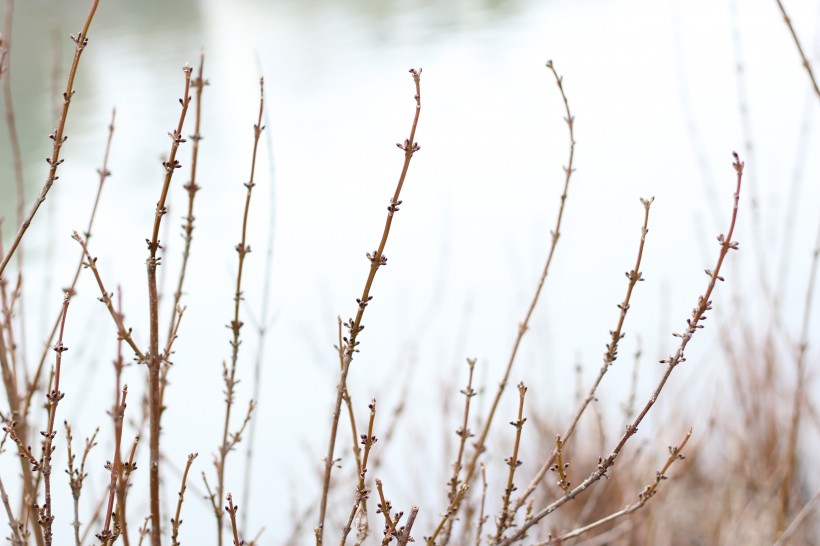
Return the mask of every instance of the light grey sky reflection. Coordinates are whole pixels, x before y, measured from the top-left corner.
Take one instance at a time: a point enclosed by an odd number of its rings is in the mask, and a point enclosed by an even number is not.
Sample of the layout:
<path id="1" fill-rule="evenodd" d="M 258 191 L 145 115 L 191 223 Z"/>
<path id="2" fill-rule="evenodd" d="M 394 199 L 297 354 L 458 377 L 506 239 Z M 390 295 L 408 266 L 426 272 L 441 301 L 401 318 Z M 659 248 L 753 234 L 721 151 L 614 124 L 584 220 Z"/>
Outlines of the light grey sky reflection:
<path id="1" fill-rule="evenodd" d="M 585 378 L 597 371 L 637 248 L 642 211 L 638 198 L 655 196 L 642 283 L 633 299 L 619 362 L 600 395 L 605 408 L 616 408 L 626 395 L 632 354 L 639 334 L 646 354 L 640 382 L 644 394 L 654 377 L 653 360 L 672 349 L 671 331 L 679 329 L 706 282 L 701 269 L 713 265 L 715 234 L 726 229 L 734 184 L 731 151 L 746 155 L 739 107 L 730 3 L 629 0 L 613 2 L 425 2 L 417 5 L 375 2 L 103 2 L 80 71 L 61 177 L 26 240 L 29 352 L 39 347 L 43 325 L 60 304 L 60 289 L 79 252 L 68 234 L 86 225 L 111 108 L 118 108 L 111 171 L 91 247 L 109 286 L 122 285 L 127 318 L 139 340 L 147 340 L 143 251 L 161 178 L 160 160 L 178 110 L 183 64 L 206 52 L 206 77 L 197 226 L 165 426 L 165 457 L 181 468 L 188 452 L 199 451 L 192 487 L 201 488 L 200 471 L 211 472 L 210 456 L 218 444 L 222 415 L 221 360 L 229 356 L 228 333 L 236 252 L 251 146 L 261 60 L 275 159 L 276 205 L 269 210 L 270 156 L 262 153 L 251 221 L 245 292 L 248 306 L 258 313 L 269 214 L 276 215 L 271 331 L 258 410 L 259 432 L 248 533 L 266 525 L 263 543 L 276 543 L 287 535 L 289 504 L 296 498 L 299 510 L 315 500 L 337 373 L 335 316 L 350 317 L 367 271 L 365 253 L 375 247 L 402 160 L 393 143 L 404 140 L 413 114 L 411 67 L 423 67 L 419 144 L 388 246 L 389 266 L 378 274 L 349 388 L 362 417 L 371 396 L 379 397 L 382 426 L 406 381 L 413 404 L 401 422 L 409 432 L 384 448 L 384 467 L 373 471 L 389 484 L 395 506 L 426 502 L 419 529 L 428 532 L 443 495 L 446 444 L 457 421 L 441 417 L 442 400 L 464 386 L 466 356 L 478 357 L 477 377 L 492 393 L 543 263 L 558 203 L 568 143 L 561 99 L 544 62 L 552 58 L 564 81 L 576 122 L 577 157 L 558 254 L 512 379 L 528 382 L 533 408 L 561 418 L 575 391 L 574 364 L 582 363 Z M 715 297 L 720 317 L 760 312 L 749 188 L 756 187 L 767 275 L 776 275 L 786 215 L 794 218 L 793 260 L 783 279 L 787 325 L 798 326 L 820 194 L 820 155 L 802 152 L 798 205 L 785 209 L 798 147 L 817 151 L 817 102 L 807 101 L 807 80 L 773 1 L 743 1 L 737 16 L 756 162 L 743 196 L 739 234 L 743 250 L 727 266 L 727 283 Z M 41 184 L 51 122 L 51 28 L 75 32 L 86 2 L 18 2 L 12 76 L 26 159 L 27 203 Z M 67 353 L 65 416 L 79 423 L 77 439 L 103 426 L 86 505 L 104 488 L 101 461 L 111 457 L 105 410 L 110 403 L 114 329 L 102 314 L 88 276 L 70 312 L 65 344 L 79 347 L 86 338 L 98 349 Z M 673 380 L 696 386 L 695 403 L 711 397 L 721 377 L 715 332 L 707 328 L 690 348 L 689 363 Z M 167 291 L 179 262 L 184 169 L 178 174 L 167 220 Z M 189 543 L 211 543 L 211 516 L 196 489 L 186 502 L 184 534 Z M 256 340 L 248 327 L 240 364 L 240 406 L 248 400 Z M 4 151 L 0 210 L 6 217 L 3 241 L 9 241 L 13 216 L 10 159 Z M 813 45 L 817 19 L 810 3 L 794 3 L 792 17 L 805 44 Z M 147 456 L 132 496 L 135 519 L 146 510 Z M 137 368 L 129 370 L 130 418 L 138 419 L 142 377 Z M 240 497 L 242 453 L 236 452 L 227 480 Z M 338 452 L 344 457 L 341 477 L 352 469 L 346 428 Z M 176 500 L 176 477 L 165 483 L 165 502 Z M 513 395 L 503 402 L 500 415 L 513 415 Z M 705 196 L 716 195 L 717 226 Z M 0 131 L 0 149 L 8 150 L 6 131 Z M 63 39 L 62 57 L 68 59 L 71 44 Z M 611 426 L 620 426 L 620 413 L 613 409 Z M 733 309 L 732 293 L 745 304 Z"/>

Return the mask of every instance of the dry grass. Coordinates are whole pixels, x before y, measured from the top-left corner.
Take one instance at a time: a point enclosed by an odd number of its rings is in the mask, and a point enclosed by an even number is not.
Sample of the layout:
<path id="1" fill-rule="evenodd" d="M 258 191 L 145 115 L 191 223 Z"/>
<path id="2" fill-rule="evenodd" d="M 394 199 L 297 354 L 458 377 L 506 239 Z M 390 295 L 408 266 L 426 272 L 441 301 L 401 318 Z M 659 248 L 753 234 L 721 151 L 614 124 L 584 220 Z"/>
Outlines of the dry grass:
<path id="1" fill-rule="evenodd" d="M 558 206 L 542 269 L 519 325 L 506 325 L 514 333 L 507 363 L 485 411 L 472 400 L 485 387 L 476 384 L 477 359 L 469 358 L 463 405 L 455 411 L 448 395 L 447 428 L 455 428 L 458 441 L 452 461 L 439 461 L 448 481 L 440 484 L 440 498 L 419 498 L 417 504 L 398 510 L 390 500 L 391 485 L 370 473 L 400 459 L 381 456 L 387 444 L 406 441 L 399 416 L 413 412 L 416 401 L 404 390 L 387 426 L 379 426 L 376 399 L 371 400 L 366 424 L 357 420 L 358 403 L 349 393 L 366 312 L 377 274 L 387 263 L 386 248 L 405 184 L 412 184 L 409 167 L 420 146 L 422 70 L 411 69 L 414 105 L 408 137 L 397 145 L 404 158 L 376 248 L 367 254 L 369 265 L 353 318 L 338 321 L 338 385 L 321 396 L 335 400 L 328 430 L 309 431 L 328 440 L 318 479 L 321 491 L 316 499 L 302 499 L 310 508 L 291 520 L 291 544 L 464 544 L 510 546 L 517 544 L 816 544 L 818 492 L 806 490 L 813 464 L 800 458 L 801 444 L 820 424 L 810 389 L 812 356 L 808 350 L 814 285 L 820 256 L 820 230 L 813 252 L 799 330 L 791 333 L 784 323 L 782 304 L 770 293 L 771 319 L 766 333 L 742 317 L 729 319 L 731 307 L 715 299 L 724 280 L 725 265 L 739 245 L 734 237 L 742 202 L 745 163 L 734 153 L 734 195 L 704 288 L 675 336 L 676 342 L 648 394 L 639 393 L 638 375 L 647 373 L 636 352 L 630 392 L 622 397 L 624 427 L 612 429 L 613 416 L 598 402 L 604 380 L 615 367 L 645 254 L 653 199 L 640 199 L 643 216 L 636 224 L 637 250 L 623 296 L 596 377 L 580 389 L 576 405 L 557 409 L 566 420 L 540 414 L 527 396 L 528 388 L 519 382 L 517 413 L 504 416 L 502 401 L 555 260 L 575 165 L 575 125 L 563 79 L 549 61 L 568 130 L 568 154 Z M 121 294 L 91 252 L 91 232 L 109 170 L 109 152 L 114 133 L 113 113 L 87 231 L 73 234 L 82 251 L 52 329 L 41 334 L 57 355 L 49 372 L 47 351 L 31 362 L 19 344 L 23 319 L 24 235 L 57 178 L 75 80 L 98 2 L 94 0 L 79 34 L 73 37 L 75 53 L 67 78 L 44 185 L 28 215 L 23 215 L 20 152 L 12 137 L 18 229 L 9 246 L 0 248 L 0 370 L 6 397 L 2 406 L 4 458 L 20 458 L 19 474 L 0 478 L 0 494 L 13 546 L 75 543 L 126 544 L 184 543 L 186 491 L 202 487 L 215 521 L 214 543 L 259 544 L 232 492 L 242 489 L 250 500 L 252 435 L 243 437 L 255 418 L 253 399 L 236 420 L 237 386 L 244 371 L 240 354 L 245 320 L 243 273 L 259 264 L 246 260 L 256 237 L 249 224 L 264 126 L 264 88 L 260 79 L 259 107 L 248 148 L 251 153 L 242 218 L 231 219 L 240 233 L 235 284 L 222 290 L 233 298 L 228 356 L 223 362 L 224 410 L 212 477 L 201 471 L 203 486 L 190 479 L 198 454 L 188 454 L 172 511 L 161 484 L 178 483 L 169 469 L 180 454 L 163 452 L 162 417 L 175 389 L 169 381 L 175 339 L 184 334 L 185 299 L 213 297 L 209 294 L 185 294 L 185 283 L 194 242 L 198 156 L 219 150 L 200 149 L 203 91 L 206 84 L 203 54 L 196 73 L 186 64 L 181 109 L 173 130 L 147 244 L 148 340 L 139 340 L 125 320 Z M 90 435 L 80 456 L 72 446 L 72 424 L 65 421 L 65 435 L 60 434 L 57 414 L 65 395 L 60 389 L 64 342 L 69 307 L 83 269 L 91 272 L 118 338 L 112 380 L 111 427 Z M 719 332 L 720 356 L 731 387 L 709 412 L 709 425 L 700 430 L 691 426 L 697 412 L 686 406 L 668 404 L 669 394 L 688 394 L 688 385 L 675 385 L 676 370 L 687 364 L 687 350 L 707 320 Z M 160 237 L 174 175 L 191 149 L 181 264 L 171 301 L 167 333 L 161 338 L 158 272 L 166 252 Z M 126 423 L 125 349 L 131 356 L 147 393 L 142 414 L 129 410 L 135 425 Z M 67 480 L 74 506 L 56 503 L 52 455 L 64 446 L 68 454 Z M 16 134 L 8 71 L 10 41 L 4 39 L 0 64 L 9 131 Z M 342 427 L 350 426 L 355 472 L 336 471 Z M 113 453 L 103 473 L 88 462 L 100 437 L 112 437 Z M 83 504 L 85 479 L 90 472 L 107 484 L 91 512 Z M 229 455 L 246 441 L 245 478 L 241 486 L 228 471 Z M 783 5 L 777 1 L 819 99 L 813 71 Z M 263 339 L 268 326 L 266 302 L 255 332 Z M 148 429 L 148 457 L 138 455 L 140 432 Z M 192 137 L 184 136 L 192 102 L 196 114 Z M 652 438 L 637 440 L 634 436 L 652 420 Z M 761 290 L 769 295 L 772 286 L 759 267 Z M 257 383 L 263 360 L 260 348 L 254 373 Z M 127 502 L 135 494 L 148 500 L 147 506 Z M 14 6 L 7 2 L 6 37 Z M 506 419 L 513 430 L 493 426 Z M 728 170 L 722 193 L 730 194 Z M 253 499 L 280 493 L 258 491 Z M 43 403 L 44 415 L 31 410 Z M 435 480 L 433 470 L 420 479 Z M 198 390 L 199 397 L 218 398 Z"/>

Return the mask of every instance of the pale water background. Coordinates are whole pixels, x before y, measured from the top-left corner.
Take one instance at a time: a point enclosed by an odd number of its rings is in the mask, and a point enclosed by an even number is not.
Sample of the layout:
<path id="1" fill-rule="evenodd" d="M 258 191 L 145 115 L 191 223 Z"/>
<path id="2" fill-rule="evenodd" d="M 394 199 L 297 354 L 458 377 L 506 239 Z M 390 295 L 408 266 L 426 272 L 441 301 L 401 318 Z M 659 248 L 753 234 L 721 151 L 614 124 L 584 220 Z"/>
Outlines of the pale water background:
<path id="1" fill-rule="evenodd" d="M 419 153 L 413 160 L 388 247 L 389 266 L 379 272 L 349 384 L 362 426 L 369 398 L 378 397 L 383 425 L 406 384 L 411 402 L 401 423 L 379 469 L 395 507 L 423 504 L 416 535 L 427 534 L 443 505 L 446 463 L 442 444 L 455 439 L 456 417 L 441 418 L 442 399 L 460 407 L 466 356 L 478 357 L 477 378 L 492 394 L 541 269 L 557 208 L 568 150 L 563 105 L 545 60 L 554 59 L 576 117 L 576 165 L 556 260 L 512 378 L 530 385 L 530 411 L 565 422 L 576 388 L 574 365 L 581 363 L 587 378 L 597 371 L 637 249 L 643 197 L 655 196 L 642 283 L 634 295 L 619 362 L 600 393 L 616 435 L 637 337 L 645 348 L 639 400 L 645 399 L 657 371 L 653 361 L 673 349 L 673 337 L 701 293 L 718 249 L 713 237 L 727 226 L 734 186 L 731 152 L 736 149 L 748 162 L 739 229 L 742 253 L 732 256 L 715 300 L 720 316 L 731 321 L 736 294 L 750 317 L 763 310 L 752 232 L 751 189 L 758 200 L 764 262 L 771 280 L 778 272 L 785 217 L 795 219 L 791 266 L 779 282 L 791 331 L 798 331 L 820 200 L 817 103 L 774 1 L 743 1 L 734 18 L 730 1 L 520 1 L 400 2 L 126 1 L 102 0 L 79 71 L 59 179 L 26 238 L 27 353 L 37 354 L 45 327 L 57 310 L 79 252 L 69 233 L 86 227 L 112 106 L 118 109 L 110 170 L 91 247 L 109 288 L 123 287 L 128 325 L 147 343 L 144 252 L 162 177 L 160 162 L 178 116 L 183 64 L 206 54 L 206 78 L 195 239 L 164 427 L 164 455 L 179 468 L 190 451 L 198 452 L 184 513 L 183 543 L 212 543 L 213 519 L 201 497 L 201 470 L 210 473 L 223 422 L 221 361 L 229 357 L 228 332 L 241 219 L 258 97 L 257 78 L 265 74 L 268 122 L 253 201 L 245 282 L 246 312 L 259 314 L 268 231 L 275 224 L 270 329 L 262 378 L 252 489 L 246 536 L 265 526 L 262 544 L 279 543 L 291 526 L 290 508 L 315 505 L 337 375 L 336 316 L 351 317 L 367 272 L 366 252 L 375 248 L 403 158 L 393 144 L 406 138 L 413 113 L 411 67 L 423 67 Z M 55 100 L 51 80 L 56 46 L 61 90 L 74 45 L 62 36 L 79 30 L 88 1 L 17 1 L 12 58 L 14 96 L 25 161 L 27 209 L 44 179 Z M 64 388 L 67 395 L 59 415 L 74 422 L 76 442 L 101 425 L 100 444 L 92 454 L 83 505 L 89 511 L 104 486 L 103 462 L 112 457 L 109 419 L 115 332 L 86 273 L 68 315 Z M 708 328 L 690 346 L 687 363 L 673 379 L 697 405 L 724 389 L 716 330 Z M 185 147 L 166 219 L 166 292 L 175 284 L 189 155 Z M 7 132 L 0 129 L 0 209 L 6 244 L 16 224 Z M 257 340 L 246 314 L 237 415 L 250 397 Z M 815 51 L 816 8 L 811 1 L 788 3 L 806 50 Z M 132 529 L 147 511 L 147 435 L 130 503 Z M 737 73 L 739 43 L 754 152 L 749 158 L 741 121 Z M 229 459 L 228 487 L 241 500 L 243 448 Z M 649 421 L 640 433 L 661 447 L 681 434 Z M 142 374 L 130 368 L 128 417 L 138 417 Z M 338 452 L 347 477 L 353 465 L 345 420 Z M 165 484 L 166 517 L 176 498 L 179 478 L 171 472 Z M 682 420 L 702 426 L 708 416 L 679 401 Z M 506 396 L 495 430 L 503 434 L 516 397 Z M 795 171 L 802 185 L 796 208 L 785 209 Z M 68 537 L 70 515 L 58 512 L 56 530 Z M 345 507 L 353 500 L 352 480 L 337 495 Z M 808 355 L 816 367 L 818 336 L 814 327 Z M 64 442 L 60 432 L 56 466 L 64 469 Z M 7 482 L 18 467 L 1 466 Z M 675 404 L 673 389 L 661 404 Z"/>

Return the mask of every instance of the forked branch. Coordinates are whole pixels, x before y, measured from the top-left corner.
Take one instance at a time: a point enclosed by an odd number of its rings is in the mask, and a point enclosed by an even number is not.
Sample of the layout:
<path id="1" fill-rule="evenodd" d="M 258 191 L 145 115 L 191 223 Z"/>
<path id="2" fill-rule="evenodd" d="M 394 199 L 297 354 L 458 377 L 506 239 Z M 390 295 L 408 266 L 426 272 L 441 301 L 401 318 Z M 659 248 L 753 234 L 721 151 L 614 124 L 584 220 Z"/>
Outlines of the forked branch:
<path id="1" fill-rule="evenodd" d="M 644 280 L 643 274 L 640 270 L 648 231 L 649 212 L 654 198 L 644 199 L 640 200 L 644 208 L 644 218 L 641 230 L 641 236 L 634 268 L 626 273 L 628 283 L 624 299 L 618 306 L 620 313 L 615 329 L 610 331 L 610 339 L 603 357 L 603 362 L 598 374 L 586 396 L 581 402 L 569 424 L 563 434 L 559 436 L 566 443 L 572 436 L 581 417 L 594 399 L 598 388 L 604 377 L 617 358 L 619 342 L 625 335 L 623 329 L 630 304 L 632 294 L 637 283 Z M 559 453 L 557 444 L 547 459 L 537 472 L 525 490 L 515 502 L 514 511 L 521 509 L 549 471 L 554 466 Z M 563 464 L 559 463 L 557 468 L 561 469 Z"/>
<path id="2" fill-rule="evenodd" d="M 615 463 L 618 456 L 629 439 L 637 432 L 638 428 L 659 397 L 675 368 L 685 361 L 685 350 L 695 333 L 704 326 L 700 323 L 706 318 L 706 313 L 712 309 L 712 293 L 718 281 L 723 281 L 720 270 L 729 251 L 738 249 L 739 243 L 732 239 L 736 224 L 744 165 L 735 152 L 733 165 L 737 176 L 737 184 L 734 196 L 734 204 L 729 229 L 726 235 L 720 234 L 717 239 L 720 246 L 717 262 L 713 269 L 706 269 L 709 280 L 706 290 L 698 299 L 696 307 L 692 310 L 691 317 L 686 320 L 687 325 L 683 332 L 672 334 L 680 339 L 677 350 L 661 362 L 666 364 L 666 368 L 652 395 L 621 437 L 619 441 L 607 457 L 601 457 L 595 470 L 577 486 L 555 501 L 534 514 L 519 527 L 516 533 L 501 543 L 501 546 L 509 546 L 525 537 L 528 530 L 538 523 L 545 517 L 576 497 L 604 476 Z"/>
<path id="3" fill-rule="evenodd" d="M 361 297 L 357 299 L 357 310 L 355 319 L 351 318 L 346 324 L 348 336 L 343 338 L 343 355 L 341 375 L 337 390 L 337 397 L 335 402 L 327 453 L 324 462 L 325 468 L 318 524 L 314 531 L 317 546 L 322 545 L 331 473 L 334 463 L 335 444 L 342 403 L 346 390 L 347 378 L 354 353 L 358 351 L 358 335 L 363 329 L 362 319 L 366 308 L 372 299 L 370 292 L 376 273 L 380 267 L 386 265 L 387 259 L 384 253 L 394 215 L 398 211 L 401 204 L 400 195 L 414 153 L 421 150 L 415 138 L 421 107 L 420 81 L 421 69 L 410 69 L 413 78 L 416 92 L 415 96 L 416 108 L 409 136 L 403 143 L 398 143 L 397 147 L 404 152 L 404 162 L 394 194 L 387 208 L 388 212 L 379 246 L 373 253 L 366 253 L 370 264 L 369 272 Z"/>

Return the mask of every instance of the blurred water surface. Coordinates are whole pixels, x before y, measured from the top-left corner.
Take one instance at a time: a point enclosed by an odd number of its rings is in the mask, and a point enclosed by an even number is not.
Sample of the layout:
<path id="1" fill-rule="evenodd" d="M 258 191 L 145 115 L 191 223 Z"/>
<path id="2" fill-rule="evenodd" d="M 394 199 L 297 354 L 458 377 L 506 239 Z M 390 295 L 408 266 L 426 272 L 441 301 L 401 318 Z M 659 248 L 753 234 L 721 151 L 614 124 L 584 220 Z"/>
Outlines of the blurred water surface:
<path id="1" fill-rule="evenodd" d="M 169 147 L 166 134 L 176 123 L 184 63 L 195 64 L 204 50 L 206 78 L 195 237 L 164 430 L 164 455 L 171 466 L 182 467 L 188 452 L 199 452 L 182 532 L 186 543 L 211 544 L 211 515 L 201 496 L 200 470 L 210 474 L 223 423 L 222 361 L 229 357 L 228 333 L 241 222 L 261 73 L 265 78 L 267 127 L 251 211 L 243 314 L 247 325 L 240 354 L 240 409 L 251 397 L 263 285 L 271 282 L 271 310 L 257 413 L 258 424 L 247 535 L 265 525 L 262 543 L 277 543 L 289 533 L 289 508 L 315 505 L 337 375 L 336 316 L 351 317 L 367 273 L 366 251 L 375 249 L 402 161 L 394 144 L 406 138 L 414 111 L 410 67 L 423 67 L 419 143 L 387 249 L 390 266 L 379 272 L 349 384 L 361 418 L 371 397 L 379 398 L 381 425 L 406 388 L 410 402 L 400 426 L 374 475 L 384 477 L 395 506 L 424 505 L 417 534 L 427 533 L 443 508 L 447 442 L 454 440 L 455 414 L 443 418 L 442 405 L 456 406 L 466 375 L 465 356 L 479 357 L 477 376 L 492 394 L 545 257 L 561 189 L 568 142 L 561 98 L 544 62 L 552 58 L 564 81 L 576 122 L 576 168 L 554 268 L 512 378 L 526 380 L 541 416 L 566 419 L 575 387 L 574 365 L 583 364 L 585 378 L 597 370 L 637 248 L 642 211 L 638 198 L 656 196 L 643 270 L 648 280 L 635 294 L 620 354 L 631 354 L 640 335 L 649 362 L 673 349 L 667 334 L 680 327 L 706 282 L 701 270 L 715 260 L 714 234 L 726 229 L 734 184 L 731 150 L 750 160 L 739 233 L 745 251 L 727 264 L 727 289 L 715 298 L 723 317 L 761 312 L 756 252 L 775 283 L 786 216 L 795 219 L 790 266 L 779 280 L 792 328 L 798 325 L 820 194 L 820 155 L 797 151 L 819 149 L 814 130 L 818 114 L 792 44 L 771 1 L 749 0 L 732 20 L 729 3 L 632 0 L 601 2 L 463 0 L 458 2 L 103 0 L 76 81 L 59 179 L 25 240 L 26 353 L 33 360 L 79 254 L 70 232 L 86 228 L 112 107 L 117 111 L 110 170 L 91 246 L 110 290 L 122 286 L 127 322 L 144 345 L 148 341 L 144 251 L 162 178 L 161 159 Z M 27 210 L 46 174 L 45 155 L 74 45 L 64 36 L 79 29 L 89 2 L 30 0 L 16 3 L 10 76 L 24 159 Z M 73 422 L 77 439 L 103 426 L 83 503 L 89 511 L 105 486 L 102 461 L 112 458 L 108 421 L 116 334 L 86 274 L 70 311 L 67 329 L 66 400 L 59 413 Z M 190 150 L 183 148 L 164 232 L 165 325 L 182 245 L 178 230 L 184 207 Z M 693 344 L 680 380 L 706 399 L 720 388 L 719 347 L 708 328 Z M 5 245 L 17 225 L 8 134 L 0 130 L 0 207 Z M 144 448 L 131 499 L 132 525 L 147 513 L 147 454 Z M 625 365 L 600 394 L 605 407 L 615 408 L 626 395 L 629 374 Z M 794 5 L 796 27 L 809 45 L 817 28 L 814 7 Z M 141 369 L 129 369 L 129 420 L 140 421 Z M 738 89 L 738 43 L 753 134 L 743 134 Z M 229 489 L 241 498 L 244 445 L 230 460 Z M 345 424 L 339 449 L 345 480 L 353 466 Z M 804 182 L 796 206 L 788 209 L 786 195 L 795 171 Z M 176 498 L 177 476 L 170 472 L 164 486 L 167 511 Z M 263 278 L 270 230 L 274 230 L 272 278 Z M 657 371 L 648 367 L 640 376 L 644 397 Z M 752 218 L 758 218 L 762 246 L 754 246 Z M 339 479 L 344 507 L 354 487 Z M 64 533 L 70 516 L 59 512 L 56 527 Z M 515 400 L 508 396 L 500 412 L 512 416 Z M 657 431 L 650 421 L 641 433 L 648 439 Z M 65 465 L 62 444 L 56 465 Z"/>

